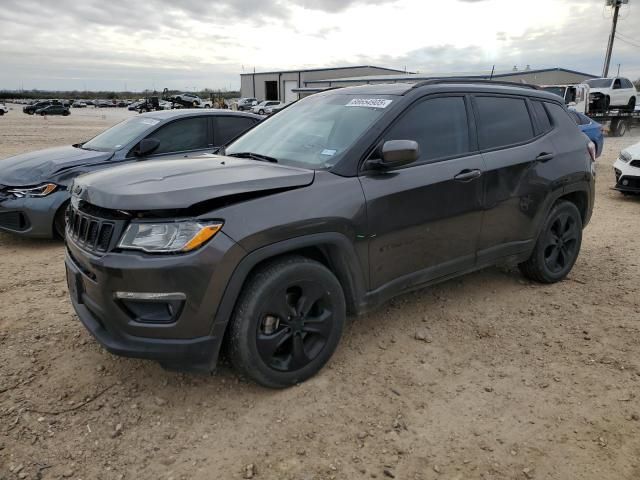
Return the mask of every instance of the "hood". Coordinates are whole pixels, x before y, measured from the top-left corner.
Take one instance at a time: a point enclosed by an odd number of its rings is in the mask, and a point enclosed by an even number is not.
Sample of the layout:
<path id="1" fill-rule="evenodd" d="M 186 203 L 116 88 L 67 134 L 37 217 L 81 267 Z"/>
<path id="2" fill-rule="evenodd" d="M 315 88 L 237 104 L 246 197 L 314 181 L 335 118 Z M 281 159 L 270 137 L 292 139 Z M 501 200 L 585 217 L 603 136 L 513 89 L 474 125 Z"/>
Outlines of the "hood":
<path id="1" fill-rule="evenodd" d="M 640 143 L 637 143 L 622 150 L 622 152 L 629 154 L 631 159 L 633 160 L 640 159 Z"/>
<path id="2" fill-rule="evenodd" d="M 606 94 L 610 93 L 611 89 L 607 87 L 603 88 L 590 88 L 589 93 L 589 94 L 593 94 L 597 93 Z"/>
<path id="3" fill-rule="evenodd" d="M 113 152 L 102 152 L 85 150 L 71 146 L 62 146 L 18 155 L 0 160 L 0 184 L 8 186 L 32 186 L 49 181 L 54 182 L 63 182 L 68 178 L 67 174 L 72 169 L 88 165 L 92 165 L 106 161 L 113 156 Z"/>
<path id="4" fill-rule="evenodd" d="M 140 162 L 104 170 L 79 177 L 73 182 L 72 195 L 97 206 L 109 209 L 131 211 L 185 209 L 199 203 L 233 195 L 307 186 L 313 182 L 315 171 L 250 160 L 207 154 L 189 159 L 163 160 Z"/>

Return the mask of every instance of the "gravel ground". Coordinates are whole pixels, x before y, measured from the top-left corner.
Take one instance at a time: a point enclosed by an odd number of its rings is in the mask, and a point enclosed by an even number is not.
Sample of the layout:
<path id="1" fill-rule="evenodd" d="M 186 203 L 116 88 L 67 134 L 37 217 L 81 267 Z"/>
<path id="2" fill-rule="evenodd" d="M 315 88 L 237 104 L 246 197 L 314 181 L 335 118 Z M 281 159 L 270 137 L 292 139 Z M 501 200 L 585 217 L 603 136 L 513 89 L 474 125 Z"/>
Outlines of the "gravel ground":
<path id="1" fill-rule="evenodd" d="M 102 350 L 78 322 L 66 295 L 61 242 L 31 241 L 0 233 L 0 479 L 28 478 L 113 479 L 346 479 L 361 478 L 434 479 L 640 479 L 640 198 L 627 198 L 610 189 L 614 179 L 611 166 L 620 148 L 640 141 L 639 130 L 621 139 L 609 138 L 598 164 L 597 200 L 592 222 L 586 230 L 580 258 L 567 281 L 547 287 L 526 281 L 515 269 L 493 268 L 395 299 L 373 313 L 350 321 L 334 359 L 318 376 L 300 386 L 283 391 L 269 391 L 241 380 L 224 364 L 213 377 L 166 372 L 154 363 L 114 357 Z M 85 140 L 129 114 L 120 110 L 73 110 L 71 117 L 38 118 L 26 116 L 16 107 L 0 120 L 0 156 Z"/>

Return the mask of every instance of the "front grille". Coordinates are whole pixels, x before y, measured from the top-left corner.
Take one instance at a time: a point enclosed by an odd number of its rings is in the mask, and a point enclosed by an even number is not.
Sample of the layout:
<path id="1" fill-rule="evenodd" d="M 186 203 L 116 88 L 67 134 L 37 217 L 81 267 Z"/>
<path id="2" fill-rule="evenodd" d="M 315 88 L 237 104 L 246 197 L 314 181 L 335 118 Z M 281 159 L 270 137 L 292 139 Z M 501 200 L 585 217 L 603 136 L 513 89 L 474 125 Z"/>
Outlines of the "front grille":
<path id="1" fill-rule="evenodd" d="M 9 229 L 19 231 L 25 230 L 28 226 L 28 221 L 26 216 L 21 212 L 2 212 L 0 215 L 0 226 Z"/>
<path id="2" fill-rule="evenodd" d="M 67 235 L 71 237 L 76 243 L 88 250 L 100 252 L 107 252 L 111 245 L 115 228 L 115 222 L 92 216 L 71 206 L 68 211 L 67 224 Z"/>
<path id="3" fill-rule="evenodd" d="M 630 166 L 638 168 L 640 168 L 640 160 L 634 160 L 630 162 Z"/>

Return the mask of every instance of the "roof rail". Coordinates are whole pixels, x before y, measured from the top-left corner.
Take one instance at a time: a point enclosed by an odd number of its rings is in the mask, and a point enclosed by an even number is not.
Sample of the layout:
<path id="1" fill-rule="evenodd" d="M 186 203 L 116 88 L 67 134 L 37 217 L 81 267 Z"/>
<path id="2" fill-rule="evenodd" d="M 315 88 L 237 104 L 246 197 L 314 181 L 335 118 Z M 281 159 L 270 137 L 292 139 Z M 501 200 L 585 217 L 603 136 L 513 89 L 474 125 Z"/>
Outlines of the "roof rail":
<path id="1" fill-rule="evenodd" d="M 425 80 L 417 83 L 412 86 L 412 90 L 424 86 L 451 83 L 479 84 L 483 84 L 528 88 L 536 90 L 541 90 L 541 88 L 535 85 L 524 83 L 505 81 L 482 79 L 476 79 L 465 77 L 458 78 L 454 77 L 448 78 L 437 78 Z"/>

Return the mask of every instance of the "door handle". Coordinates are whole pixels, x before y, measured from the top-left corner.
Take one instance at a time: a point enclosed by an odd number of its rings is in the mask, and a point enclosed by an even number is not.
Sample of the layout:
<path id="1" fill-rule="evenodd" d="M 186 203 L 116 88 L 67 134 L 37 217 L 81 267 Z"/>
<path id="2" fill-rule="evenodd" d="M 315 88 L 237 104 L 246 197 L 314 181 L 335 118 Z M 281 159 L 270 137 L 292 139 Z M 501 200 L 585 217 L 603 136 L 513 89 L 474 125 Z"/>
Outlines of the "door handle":
<path id="1" fill-rule="evenodd" d="M 462 182 L 467 182 L 475 179 L 481 176 L 482 174 L 481 170 L 477 169 L 470 170 L 466 169 L 454 176 L 454 180 Z"/>
<path id="2" fill-rule="evenodd" d="M 536 161 L 542 162 L 546 162 L 554 158 L 554 154 L 553 153 L 549 153 L 543 152 L 536 157 Z"/>

